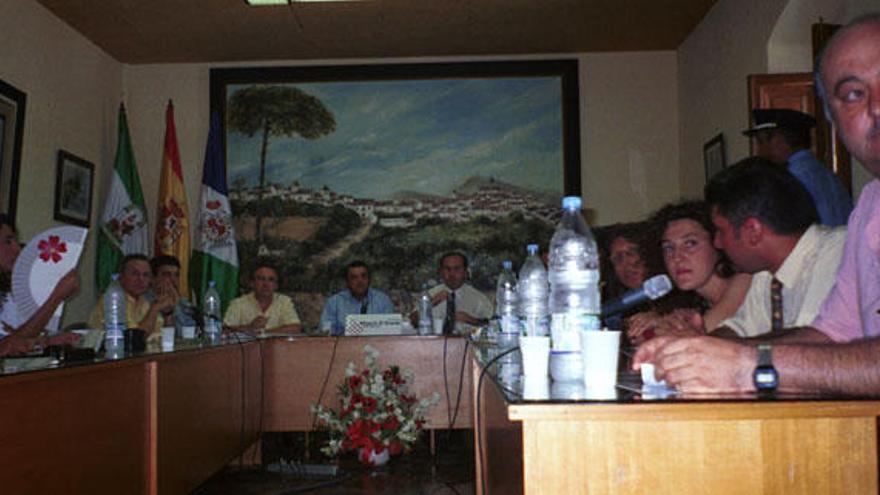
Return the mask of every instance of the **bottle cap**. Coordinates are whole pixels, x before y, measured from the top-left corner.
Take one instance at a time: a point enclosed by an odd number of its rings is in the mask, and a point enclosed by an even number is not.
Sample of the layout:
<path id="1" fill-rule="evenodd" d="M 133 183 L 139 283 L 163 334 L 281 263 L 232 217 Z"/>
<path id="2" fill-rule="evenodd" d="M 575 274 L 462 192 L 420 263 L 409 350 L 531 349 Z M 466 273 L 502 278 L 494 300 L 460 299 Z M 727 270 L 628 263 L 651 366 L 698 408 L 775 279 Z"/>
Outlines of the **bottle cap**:
<path id="1" fill-rule="evenodd" d="M 563 198 L 562 204 L 563 208 L 569 210 L 573 209 L 576 210 L 580 210 L 582 206 L 582 199 L 578 196 L 567 196 Z"/>
<path id="2" fill-rule="evenodd" d="M 502 263 L 503 268 L 507 270 L 513 269 L 512 268 L 512 262 L 509 260 L 504 260 Z"/>
<path id="3" fill-rule="evenodd" d="M 539 249 L 539 248 L 538 244 L 531 244 L 527 245 L 527 251 L 529 255 L 536 255 Z"/>
<path id="4" fill-rule="evenodd" d="M 119 273 L 115 273 L 111 274 L 111 279 L 112 281 L 116 281 L 119 279 L 120 275 Z"/>

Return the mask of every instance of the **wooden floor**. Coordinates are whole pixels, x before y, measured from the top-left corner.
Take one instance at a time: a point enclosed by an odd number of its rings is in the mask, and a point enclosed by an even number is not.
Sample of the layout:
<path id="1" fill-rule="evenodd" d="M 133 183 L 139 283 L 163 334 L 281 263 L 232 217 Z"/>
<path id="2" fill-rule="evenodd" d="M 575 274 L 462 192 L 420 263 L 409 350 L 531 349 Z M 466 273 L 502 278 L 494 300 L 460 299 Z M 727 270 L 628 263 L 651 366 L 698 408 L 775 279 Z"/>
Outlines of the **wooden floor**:
<path id="1" fill-rule="evenodd" d="M 243 467 L 231 466 L 212 478 L 196 490 L 192 495 L 278 495 L 303 492 L 322 495 L 346 495 L 359 494 L 382 495 L 471 495 L 475 493 L 472 434 L 470 430 L 458 430 L 449 435 L 445 431 L 437 433 L 437 455 L 432 458 L 427 439 L 419 443 L 411 453 L 392 459 L 387 466 L 380 468 L 365 468 L 358 463 L 354 456 L 344 457 L 340 460 L 342 475 L 334 479 L 323 477 L 310 478 L 272 473 L 258 467 Z M 304 463 L 304 443 L 302 434 L 266 434 L 263 442 L 264 460 L 268 464 L 281 458 Z M 315 451 L 307 462 L 316 463 L 327 462 Z"/>

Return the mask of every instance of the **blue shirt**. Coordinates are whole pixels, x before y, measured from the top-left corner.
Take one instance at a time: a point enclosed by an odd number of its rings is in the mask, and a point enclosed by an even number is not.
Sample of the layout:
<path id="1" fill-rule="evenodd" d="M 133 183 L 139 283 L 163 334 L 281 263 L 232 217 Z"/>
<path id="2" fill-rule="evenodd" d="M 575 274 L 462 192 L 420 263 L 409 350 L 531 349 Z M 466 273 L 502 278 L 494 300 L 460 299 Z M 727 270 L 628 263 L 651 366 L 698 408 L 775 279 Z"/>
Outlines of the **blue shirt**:
<path id="1" fill-rule="evenodd" d="M 343 335 L 346 317 L 351 314 L 360 314 L 363 302 L 356 299 L 351 293 L 349 289 L 344 289 L 326 300 L 321 316 L 321 328 L 326 328 L 329 321 L 332 335 Z M 389 297 L 383 292 L 370 288 L 364 299 L 367 305 L 367 314 L 390 314 L 396 312 L 393 304 Z"/>
<path id="2" fill-rule="evenodd" d="M 788 169 L 805 187 L 813 198 L 821 224 L 831 226 L 846 225 L 849 216 L 853 208 L 852 200 L 838 178 L 808 150 L 804 149 L 792 154 L 788 160 Z"/>

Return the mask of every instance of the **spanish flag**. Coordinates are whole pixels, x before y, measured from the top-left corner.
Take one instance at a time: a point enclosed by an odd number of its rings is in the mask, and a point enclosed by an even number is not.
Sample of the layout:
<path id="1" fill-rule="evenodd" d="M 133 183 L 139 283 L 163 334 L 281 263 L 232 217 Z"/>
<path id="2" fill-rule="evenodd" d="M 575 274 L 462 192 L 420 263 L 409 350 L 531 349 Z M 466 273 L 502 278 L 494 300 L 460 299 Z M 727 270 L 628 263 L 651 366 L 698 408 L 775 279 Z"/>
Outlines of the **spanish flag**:
<path id="1" fill-rule="evenodd" d="M 190 295 L 187 278 L 190 253 L 189 224 L 187 218 L 187 204 L 173 114 L 173 105 L 170 99 L 166 111 L 166 128 L 160 185 L 154 253 L 174 256 L 180 261 L 179 286 L 181 297 L 189 299 Z"/>

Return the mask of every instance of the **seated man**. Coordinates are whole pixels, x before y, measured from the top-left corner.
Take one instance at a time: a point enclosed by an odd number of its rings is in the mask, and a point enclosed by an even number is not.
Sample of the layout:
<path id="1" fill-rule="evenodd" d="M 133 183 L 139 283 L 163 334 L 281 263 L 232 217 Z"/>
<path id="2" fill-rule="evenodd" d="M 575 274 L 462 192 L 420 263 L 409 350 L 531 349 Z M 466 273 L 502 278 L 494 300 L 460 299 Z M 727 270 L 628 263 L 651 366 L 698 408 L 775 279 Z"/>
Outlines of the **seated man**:
<path id="1" fill-rule="evenodd" d="M 161 255 L 153 258 L 150 263 L 153 275 L 152 294 L 149 294 L 151 301 L 161 294 L 167 294 L 172 298 L 177 301 L 174 307 L 162 314 L 164 326 L 174 326 L 179 328 L 197 325 L 196 318 L 198 311 L 188 299 L 179 293 L 180 263 L 176 257 L 168 255 Z"/>
<path id="2" fill-rule="evenodd" d="M 468 267 L 468 259 L 462 252 L 449 252 L 440 257 L 438 273 L 444 282 L 428 291 L 432 296 L 432 315 L 433 319 L 444 318 L 443 334 L 448 335 L 469 331 L 474 327 L 486 324 L 493 314 L 493 305 L 489 299 L 467 282 L 469 276 Z"/>
<path id="3" fill-rule="evenodd" d="M 363 261 L 353 261 L 347 265 L 345 272 L 345 278 L 347 289 L 342 290 L 327 299 L 321 315 L 321 329 L 329 328 L 332 335 L 341 335 L 344 331 L 347 316 L 353 314 L 387 314 L 395 312 L 394 304 L 384 292 L 370 288 L 371 277 L 367 266 Z"/>
<path id="4" fill-rule="evenodd" d="M 750 337 L 781 329 L 810 324 L 830 291 L 841 259 L 846 233 L 845 227 L 830 228 L 817 224 L 818 216 L 810 194 L 793 175 L 780 166 L 758 157 L 751 157 L 723 170 L 707 184 L 705 193 L 712 220 L 717 229 L 715 243 L 718 248 L 723 249 L 738 271 L 754 274 L 745 300 L 733 316 L 723 321 L 713 333 L 724 336 Z M 704 333 L 700 324 L 695 335 Z"/>
<path id="5" fill-rule="evenodd" d="M 33 347 L 40 342 L 38 336 L 44 329 L 59 305 L 74 294 L 78 290 L 79 282 L 75 271 L 71 271 L 60 279 L 47 300 L 29 320 L 23 321 L 11 296 L 11 274 L 16 260 L 21 250 L 16 235 L 16 229 L 6 214 L 0 214 L 0 324 L 0 357 L 28 352 Z M 75 334 L 60 334 L 43 343 L 51 345 L 70 343 L 79 337 Z"/>
<path id="6" fill-rule="evenodd" d="M 135 328 L 146 332 L 147 336 L 154 334 L 158 335 L 162 325 L 161 314 L 172 310 L 177 301 L 176 297 L 167 293 L 157 294 L 154 301 L 149 301 L 146 295 L 151 286 L 153 276 L 149 260 L 144 254 L 130 254 L 124 257 L 120 265 L 120 273 L 119 282 L 126 295 L 126 322 L 127 328 Z M 104 329 L 104 298 L 102 294 L 88 319 L 89 328 L 96 329 Z"/>
<path id="7" fill-rule="evenodd" d="M 263 331 L 281 333 L 301 332 L 301 323 L 297 312 L 290 297 L 276 293 L 279 283 L 277 270 L 272 266 L 264 262 L 259 262 L 255 265 L 252 275 L 252 281 L 253 291 L 232 301 L 229 306 L 224 317 L 224 325 L 231 331 L 238 331 L 251 333 Z"/>

